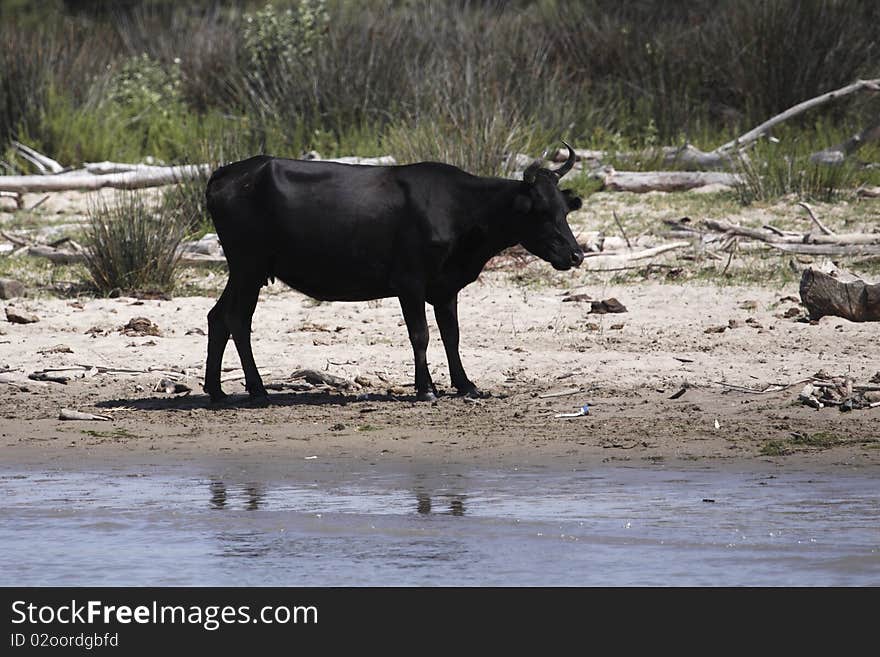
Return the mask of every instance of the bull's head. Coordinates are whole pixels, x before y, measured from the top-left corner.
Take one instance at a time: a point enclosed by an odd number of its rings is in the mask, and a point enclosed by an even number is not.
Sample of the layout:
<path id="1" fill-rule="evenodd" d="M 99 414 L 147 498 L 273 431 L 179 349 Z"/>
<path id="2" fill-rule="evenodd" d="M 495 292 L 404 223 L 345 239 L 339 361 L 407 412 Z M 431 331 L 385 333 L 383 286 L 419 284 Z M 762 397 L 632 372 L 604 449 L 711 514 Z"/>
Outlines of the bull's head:
<path id="1" fill-rule="evenodd" d="M 581 199 L 569 190 L 559 190 L 558 182 L 574 165 L 575 153 L 571 146 L 563 142 L 569 151 L 567 161 L 554 171 L 543 167 L 537 160 L 524 171 L 522 191 L 515 198 L 514 209 L 517 216 L 521 244 L 530 252 L 548 262 L 557 270 L 567 270 L 582 263 L 584 258 L 583 253 L 573 235 L 567 220 L 568 213 L 581 207 Z"/>

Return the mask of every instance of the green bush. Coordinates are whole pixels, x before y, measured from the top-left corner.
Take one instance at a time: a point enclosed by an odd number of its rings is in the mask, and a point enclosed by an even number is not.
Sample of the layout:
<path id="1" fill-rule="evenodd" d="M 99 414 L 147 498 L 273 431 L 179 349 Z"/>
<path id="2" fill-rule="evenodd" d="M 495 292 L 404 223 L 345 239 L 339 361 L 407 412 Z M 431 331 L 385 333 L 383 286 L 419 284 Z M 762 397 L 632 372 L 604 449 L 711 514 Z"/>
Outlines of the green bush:
<path id="1" fill-rule="evenodd" d="M 765 142 L 758 143 L 739 162 L 736 169 L 743 181 L 735 187 L 737 195 L 742 205 L 748 205 L 756 201 L 769 201 L 791 194 L 802 200 L 835 201 L 841 194 L 853 190 L 860 175 L 857 164 L 847 161 L 833 165 L 814 163 L 809 158 L 816 146 L 798 139 L 777 144 Z"/>
<path id="2" fill-rule="evenodd" d="M 329 15 L 324 0 L 301 0 L 295 9 L 277 10 L 270 3 L 259 11 L 245 16 L 242 41 L 249 71 L 257 78 L 265 79 L 270 76 L 277 67 L 296 65 L 304 58 L 312 54 L 313 49 L 325 33 L 329 22 Z"/>
<path id="3" fill-rule="evenodd" d="M 100 293 L 106 294 L 144 290 L 170 291 L 174 286 L 179 255 L 178 250 L 186 227 L 176 214 L 168 211 L 164 205 L 153 202 L 143 192 L 122 191 L 112 201 L 99 201 L 90 209 L 84 244 L 86 268 L 93 284 Z"/>
<path id="4" fill-rule="evenodd" d="M 27 20 L 5 15 L 0 26 L 0 153 L 15 136 L 67 164 L 97 159 L 196 161 L 205 141 L 235 142 L 246 155 L 262 152 L 295 157 L 314 148 L 323 155 L 374 154 L 389 146 L 403 160 L 448 159 L 476 171 L 491 171 L 504 148 L 529 148 L 533 153 L 563 137 L 579 146 L 629 150 L 690 142 L 705 149 L 722 143 L 796 102 L 863 77 L 878 76 L 880 52 L 876 35 L 880 5 L 862 0 L 742 0 L 620 3 L 614 0 L 515 2 L 330 1 L 211 3 L 206 0 L 194 8 L 181 3 L 133 2 L 118 11 L 63 13 L 69 3 L 55 3 L 55 10 L 28 9 Z M 830 104 L 792 122 L 805 136 L 816 137 L 815 122 L 823 118 L 854 132 L 877 112 L 877 100 L 849 99 Z"/>

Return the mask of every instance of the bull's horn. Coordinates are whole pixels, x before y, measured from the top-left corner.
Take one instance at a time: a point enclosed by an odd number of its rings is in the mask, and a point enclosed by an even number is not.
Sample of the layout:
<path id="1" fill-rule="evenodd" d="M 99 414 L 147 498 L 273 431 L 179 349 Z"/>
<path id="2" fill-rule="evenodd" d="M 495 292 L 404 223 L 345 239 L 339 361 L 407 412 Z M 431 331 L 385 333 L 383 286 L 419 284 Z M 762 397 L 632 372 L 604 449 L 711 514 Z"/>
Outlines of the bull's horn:
<path id="1" fill-rule="evenodd" d="M 576 159 L 576 155 L 574 149 L 569 144 L 562 140 L 563 145 L 567 147 L 569 152 L 567 160 L 559 168 L 552 171 L 559 180 L 572 169 Z"/>

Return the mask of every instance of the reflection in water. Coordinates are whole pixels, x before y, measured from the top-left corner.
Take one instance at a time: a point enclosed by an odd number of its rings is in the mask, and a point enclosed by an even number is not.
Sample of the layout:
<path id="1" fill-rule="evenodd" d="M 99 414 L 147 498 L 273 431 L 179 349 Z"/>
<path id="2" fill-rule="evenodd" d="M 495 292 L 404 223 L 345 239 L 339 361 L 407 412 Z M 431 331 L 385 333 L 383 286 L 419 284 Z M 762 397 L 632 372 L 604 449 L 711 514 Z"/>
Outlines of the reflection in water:
<path id="1" fill-rule="evenodd" d="M 216 480 L 210 483 L 210 503 L 212 508 L 220 510 L 227 508 L 228 498 L 228 493 L 226 483 Z M 248 510 L 258 510 L 261 506 L 265 495 L 261 487 L 254 484 L 245 487 L 244 491 L 245 495 L 245 508 Z"/>
<path id="2" fill-rule="evenodd" d="M 456 516 L 464 516 L 466 508 L 464 502 L 466 495 L 446 494 L 438 497 L 448 498 L 449 510 L 441 513 Z M 416 491 L 416 498 L 417 502 L 416 511 L 420 514 L 432 514 L 432 498 L 426 491 Z"/>
<path id="3" fill-rule="evenodd" d="M 209 484 L 210 496 L 210 504 L 213 509 L 222 510 L 228 508 L 230 501 L 229 489 L 223 481 L 215 480 Z M 443 493 L 434 495 L 434 499 L 440 498 L 448 504 L 448 511 L 435 511 L 445 515 L 464 516 L 466 509 L 465 503 L 466 495 L 458 494 Z M 260 509 L 264 504 L 265 492 L 262 487 L 251 483 L 243 489 L 246 509 L 252 511 Z M 426 515 L 435 513 L 431 494 L 423 489 L 419 488 L 415 490 L 416 500 L 416 513 Z"/>
<path id="4" fill-rule="evenodd" d="M 211 497 L 211 506 L 216 509 L 221 509 L 226 508 L 227 494 L 225 485 L 221 482 L 217 481 L 213 481 L 210 485 Z"/>
<path id="5" fill-rule="evenodd" d="M 246 487 L 245 491 L 247 495 L 247 502 L 246 506 L 247 510 L 256 510 L 260 507 L 262 500 L 263 502 L 264 495 L 261 489 L 255 485 L 251 485 Z"/>
<path id="6" fill-rule="evenodd" d="M 602 586 L 725 585 L 880 585 L 880 501 L 875 470 L 817 473 L 801 471 L 743 472 L 729 470 L 617 467 L 581 471 L 349 472 L 319 477 L 311 469 L 260 480 L 259 473 L 224 475 L 158 470 L 147 476 L 128 471 L 0 471 L 0 585 L 206 586 L 571 585 Z"/>

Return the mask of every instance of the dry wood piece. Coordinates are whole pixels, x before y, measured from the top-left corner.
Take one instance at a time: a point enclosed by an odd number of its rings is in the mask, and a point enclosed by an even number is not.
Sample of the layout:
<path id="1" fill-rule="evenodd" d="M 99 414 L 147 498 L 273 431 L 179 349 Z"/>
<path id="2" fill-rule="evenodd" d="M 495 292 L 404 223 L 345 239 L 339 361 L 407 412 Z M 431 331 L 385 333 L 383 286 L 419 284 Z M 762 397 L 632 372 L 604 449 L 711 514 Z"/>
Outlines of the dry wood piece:
<path id="1" fill-rule="evenodd" d="M 68 171 L 54 175 L 0 176 L 0 190 L 20 193 L 80 190 L 95 190 L 107 187 L 123 189 L 136 189 L 181 183 L 182 181 L 205 178 L 211 173 L 212 165 L 206 163 L 174 166 L 162 166 L 105 162 L 86 164 L 84 169 Z M 374 158 L 364 158 L 351 156 L 326 160 L 327 161 L 366 165 L 392 165 L 396 162 L 391 155 Z M 56 168 L 50 162 L 59 167 L 52 159 L 36 154 L 42 158 L 43 170 Z"/>
<path id="2" fill-rule="evenodd" d="M 161 337 L 162 334 L 158 326 L 145 317 L 132 318 L 125 326 L 118 330 L 125 335 L 130 337 L 143 336 L 147 335 Z"/>
<path id="3" fill-rule="evenodd" d="M 571 388 L 558 391 L 543 393 L 539 394 L 537 398 L 543 399 L 559 397 L 565 396 L 569 396 L 581 392 L 581 388 Z"/>
<path id="4" fill-rule="evenodd" d="M 25 159 L 34 164 L 41 173 L 50 173 L 57 174 L 62 172 L 64 168 L 60 163 L 17 141 L 13 140 L 12 143 L 13 148 Z"/>
<path id="5" fill-rule="evenodd" d="M 58 249 L 51 246 L 30 246 L 27 251 L 28 255 L 36 257 L 43 257 L 48 259 L 54 264 L 62 265 L 82 262 L 86 259 L 82 253 L 73 251 Z"/>
<path id="6" fill-rule="evenodd" d="M 8 300 L 17 297 L 21 297 L 25 295 L 25 287 L 23 283 L 14 279 L 0 278 L 0 299 Z"/>
<path id="7" fill-rule="evenodd" d="M 803 273 L 800 284 L 800 294 L 802 303 L 807 309 L 811 319 L 816 320 L 826 315 L 837 316 L 854 322 L 873 321 L 880 321 L 880 284 L 870 285 L 862 281 L 843 282 L 834 277 L 808 267 Z"/>
<path id="8" fill-rule="evenodd" d="M 811 161 L 821 164 L 825 164 L 834 165 L 842 163 L 846 157 L 854 153 L 867 143 L 880 139 L 880 121 L 869 126 L 842 143 L 815 153 L 810 156 Z"/>
<path id="9" fill-rule="evenodd" d="M 23 209 L 24 205 L 23 198 L 21 194 L 17 192 L 2 190 L 0 190 L 0 198 L 11 198 L 15 203 L 17 209 Z"/>
<path id="10" fill-rule="evenodd" d="M 815 218 L 815 214 L 811 212 L 811 218 L 828 234 L 822 233 L 791 234 L 766 226 L 760 229 L 737 225 L 721 220 L 707 219 L 702 222 L 702 227 L 714 232 L 718 232 L 733 237 L 743 237 L 765 243 L 776 249 L 796 254 L 837 256 L 846 255 L 861 255 L 870 256 L 880 254 L 880 233 L 860 233 L 838 234 L 833 233 Z M 677 232 L 694 230 L 680 222 L 664 222 L 674 227 Z"/>
<path id="11" fill-rule="evenodd" d="M 39 321 L 39 319 L 36 315 L 24 311 L 20 311 L 7 307 L 5 310 L 7 321 L 11 323 L 24 324 L 34 323 Z"/>
<path id="12" fill-rule="evenodd" d="M 355 389 L 359 387 L 356 383 L 347 379 L 324 372 L 308 369 L 295 371 L 290 377 L 293 379 L 305 378 L 307 382 L 314 385 L 325 384 L 338 389 Z"/>
<path id="13" fill-rule="evenodd" d="M 19 192 L 41 192 L 82 190 L 96 190 L 106 187 L 125 189 L 135 189 L 173 184 L 210 175 L 211 166 L 207 164 L 198 165 L 164 166 L 141 166 L 125 172 L 102 175 L 96 175 L 84 170 L 73 171 L 54 175 L 10 176 L 0 176 L 0 190 Z"/>
<path id="14" fill-rule="evenodd" d="M 580 294 L 576 294 L 565 296 L 562 300 L 562 302 L 589 302 L 593 301 L 592 297 L 588 294 L 582 293 Z"/>
<path id="15" fill-rule="evenodd" d="M 805 202 L 799 202 L 798 205 L 804 208 L 807 212 L 810 218 L 822 232 L 826 235 L 832 235 L 835 233 L 821 223 L 817 216 L 815 214 L 811 206 Z"/>
<path id="16" fill-rule="evenodd" d="M 162 378 L 153 389 L 154 392 L 164 392 L 168 394 L 180 394 L 189 395 L 193 390 L 185 384 L 174 381 L 168 378 Z"/>
<path id="17" fill-rule="evenodd" d="M 862 385 L 855 385 L 851 376 L 831 376 L 821 370 L 812 378 L 799 397 L 801 402 L 818 408 L 825 406 L 833 406 L 844 412 L 858 409 L 873 408 L 879 405 L 875 390 L 880 390 L 880 386 Z"/>
<path id="18" fill-rule="evenodd" d="M 601 301 L 591 301 L 591 313 L 595 314 L 618 313 L 623 313 L 627 312 L 626 307 L 615 298 L 611 298 Z"/>
<path id="19" fill-rule="evenodd" d="M 633 252 L 625 252 L 607 251 L 599 253 L 585 253 L 585 259 L 583 265 L 583 269 L 608 271 L 619 268 L 632 261 L 642 260 L 654 257 L 670 251 L 687 247 L 691 245 L 691 241 L 678 241 Z"/>
<path id="20" fill-rule="evenodd" d="M 108 421 L 112 419 L 110 416 L 93 414 L 91 413 L 82 412 L 63 408 L 60 412 L 58 420 L 93 420 Z"/>
<path id="21" fill-rule="evenodd" d="M 70 377 L 51 373 L 46 371 L 30 373 L 27 377 L 32 380 L 39 381 L 54 382 L 66 385 L 70 379 Z"/>
<path id="22" fill-rule="evenodd" d="M 606 190 L 615 191 L 626 191 L 640 193 L 651 191 L 684 191 L 712 184 L 717 185 L 734 186 L 741 181 L 741 177 L 737 174 L 722 172 L 696 172 L 674 171 L 638 172 L 624 172 L 612 171 L 604 177 L 603 185 Z"/>
<path id="23" fill-rule="evenodd" d="M 68 345 L 63 344 L 59 344 L 57 345 L 40 349 L 36 352 L 39 354 L 72 353 L 74 352 Z"/>
<path id="24" fill-rule="evenodd" d="M 801 102 L 734 139 L 709 152 L 705 152 L 686 143 L 680 147 L 666 147 L 628 153 L 611 153 L 600 151 L 576 151 L 576 155 L 598 173 L 601 166 L 612 154 L 619 159 L 635 161 L 660 159 L 665 165 L 673 164 L 691 170 L 731 169 L 736 162 L 745 157 L 745 149 L 764 136 L 774 127 L 809 110 L 845 96 L 859 92 L 880 92 L 880 79 L 857 81 L 841 88 Z M 668 174 L 681 172 L 659 172 L 656 178 L 631 172 L 613 172 L 606 179 L 606 190 L 643 192 L 650 191 L 676 191 L 712 184 L 700 178 L 675 178 Z M 880 138 L 880 123 L 874 123 L 844 142 L 811 155 L 811 160 L 821 164 L 838 164 L 865 144 Z M 730 177 L 722 185 L 733 186 L 741 179 L 733 174 L 723 174 Z M 562 162 L 568 154 L 557 152 L 554 159 Z"/>
<path id="25" fill-rule="evenodd" d="M 790 108 L 737 138 L 717 148 L 714 152 L 724 153 L 739 150 L 762 137 L 773 127 L 808 110 L 831 101 L 856 92 L 865 91 L 875 92 L 880 91 L 880 78 L 871 80 L 860 80 L 841 88 L 802 102 Z"/>
<path id="26" fill-rule="evenodd" d="M 80 251 L 74 251 L 62 249 L 58 249 L 48 245 L 23 247 L 29 256 L 46 258 L 55 264 L 71 264 L 85 261 L 85 255 Z M 177 263 L 182 266 L 198 267 L 227 263 L 224 255 L 208 255 L 179 250 Z"/>
<path id="27" fill-rule="evenodd" d="M 880 244 L 854 245 L 811 244 L 781 243 L 767 242 L 771 247 L 786 252 L 804 255 L 849 256 L 873 256 L 880 255 Z"/>

